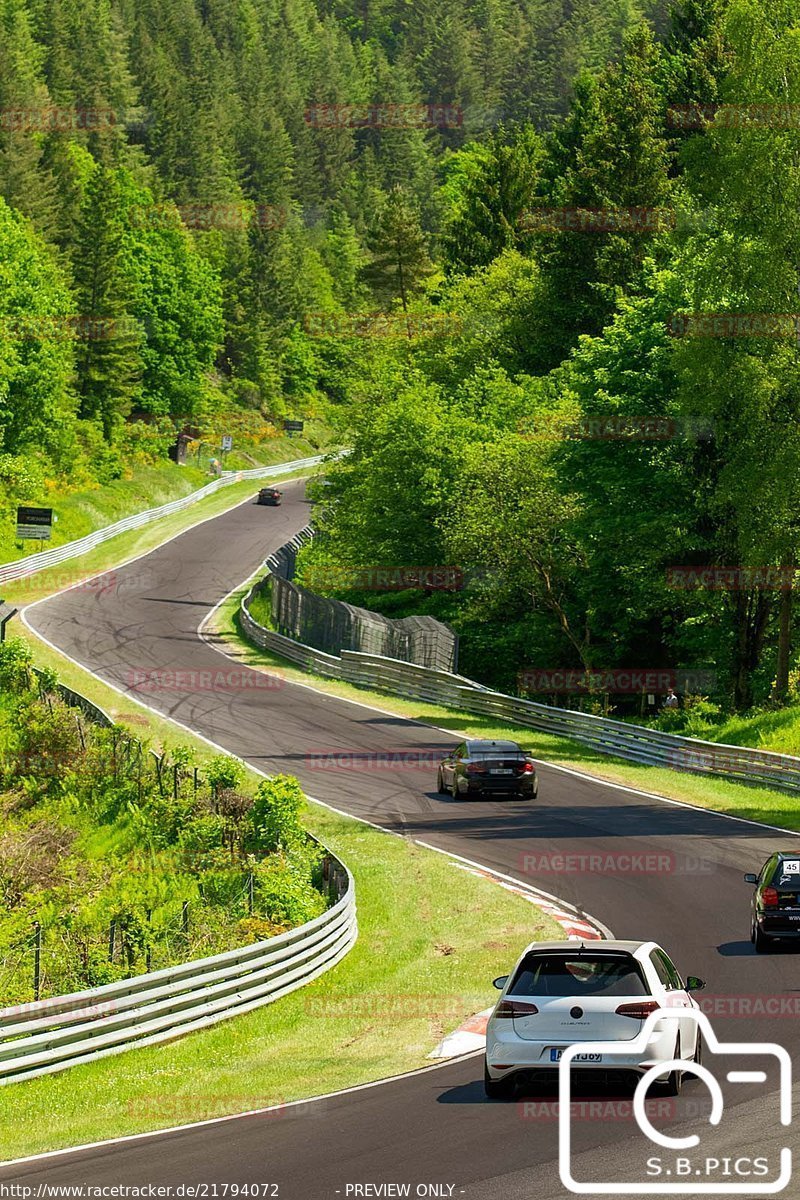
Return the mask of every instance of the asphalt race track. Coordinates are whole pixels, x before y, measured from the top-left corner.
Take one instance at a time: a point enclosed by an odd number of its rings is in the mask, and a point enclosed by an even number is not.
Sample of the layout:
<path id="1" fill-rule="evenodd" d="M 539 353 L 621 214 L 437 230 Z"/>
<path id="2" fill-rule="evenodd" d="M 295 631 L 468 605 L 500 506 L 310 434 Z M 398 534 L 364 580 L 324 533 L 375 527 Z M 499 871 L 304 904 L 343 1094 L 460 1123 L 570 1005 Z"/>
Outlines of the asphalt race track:
<path id="1" fill-rule="evenodd" d="M 197 627 L 210 609 L 309 518 L 303 482 L 285 485 L 282 508 L 260 508 L 251 501 L 197 527 L 138 561 L 113 572 L 106 588 L 74 589 L 29 609 L 28 621 L 40 634 L 106 680 L 186 725 L 265 771 L 295 773 L 308 793 L 334 806 L 536 884 L 602 920 L 618 938 L 651 938 L 665 945 L 683 972 L 707 979 L 707 993 L 740 1015 L 711 1017 L 722 1041 L 776 1041 L 793 1052 L 798 1040 L 796 1018 L 746 1016 L 753 998 L 799 996 L 800 960 L 791 952 L 757 956 L 748 941 L 749 891 L 742 872 L 758 869 L 770 851 L 793 838 L 543 766 L 537 804 L 497 801 L 458 802 L 435 794 L 435 771 L 427 763 L 457 739 L 435 729 L 289 684 L 256 688 L 254 675 L 197 637 Z M 470 1057 L 427 1072 L 285 1110 L 279 1119 L 254 1116 L 0 1169 L 0 1181 L 109 1184 L 278 1183 L 281 1200 L 404 1194 L 396 1191 L 353 1191 L 353 1184 L 409 1184 L 409 1195 L 465 1196 L 473 1200 L 564 1197 L 557 1164 L 557 1123 L 550 1107 L 484 1101 L 481 1058 Z M 702 1153 L 768 1155 L 774 1164 L 779 1146 L 793 1144 L 793 1131 L 779 1127 L 775 1075 L 763 1085 L 737 1083 L 718 1131 L 699 1127 L 696 1117 L 705 1091 L 699 1082 L 687 1086 L 674 1118 L 703 1136 Z M 635 1131 L 632 1121 L 603 1115 L 575 1121 L 576 1177 L 640 1182 L 626 1162 L 625 1149 Z M 657 870 L 583 873 L 547 870 L 546 855 L 658 855 Z M 372 769 L 370 754 L 419 751 L 418 768 Z M 323 765 L 314 757 L 328 751 L 355 755 L 356 769 Z M 236 681 L 225 691 L 195 682 L 233 669 Z"/>

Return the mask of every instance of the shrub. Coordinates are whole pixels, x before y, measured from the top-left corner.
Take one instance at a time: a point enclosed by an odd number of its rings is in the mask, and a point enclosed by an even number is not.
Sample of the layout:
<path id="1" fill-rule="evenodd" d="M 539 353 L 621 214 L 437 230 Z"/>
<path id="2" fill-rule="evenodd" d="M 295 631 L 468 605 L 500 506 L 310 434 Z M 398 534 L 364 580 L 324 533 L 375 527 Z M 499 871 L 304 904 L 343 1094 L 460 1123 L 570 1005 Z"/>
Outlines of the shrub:
<path id="1" fill-rule="evenodd" d="M 32 686 L 34 676 L 32 670 L 33 655 L 26 643 L 21 638 L 12 638 L 0 644 L 0 689 L 18 693 L 28 689 Z"/>
<path id="2" fill-rule="evenodd" d="M 263 853 L 300 844 L 305 841 L 305 834 L 299 818 L 304 805 L 304 797 L 296 778 L 284 775 L 280 775 L 262 782 L 259 786 L 249 815 L 252 832 L 247 844 L 249 848 Z"/>
<path id="3" fill-rule="evenodd" d="M 307 862 L 297 860 L 290 854 L 275 854 L 254 866 L 254 895 L 256 911 L 275 923 L 294 926 L 310 920 L 325 911 L 326 903 L 320 892 L 314 887 Z"/>
<path id="4" fill-rule="evenodd" d="M 214 795 L 223 790 L 233 790 L 237 788 L 244 778 L 244 769 L 241 763 L 228 755 L 216 755 L 210 761 L 205 772 L 206 779 Z"/>

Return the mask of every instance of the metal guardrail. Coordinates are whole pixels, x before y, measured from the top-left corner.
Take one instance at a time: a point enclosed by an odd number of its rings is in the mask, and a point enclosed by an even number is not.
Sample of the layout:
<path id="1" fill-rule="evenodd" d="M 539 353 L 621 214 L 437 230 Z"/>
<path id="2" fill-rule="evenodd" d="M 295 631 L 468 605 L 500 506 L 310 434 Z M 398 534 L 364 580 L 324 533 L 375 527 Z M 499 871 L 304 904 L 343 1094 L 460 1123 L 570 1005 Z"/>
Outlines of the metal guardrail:
<path id="1" fill-rule="evenodd" d="M 338 963 L 354 945 L 358 934 L 354 880 L 348 869 L 328 851 L 324 877 L 337 899 L 327 911 L 311 921 L 268 940 L 99 987 L 0 1010 L 0 1086 L 56 1072 L 131 1049 L 167 1041 L 272 1002 L 306 984 Z M 110 727 L 113 723 L 107 713 L 78 693 L 58 683 L 56 690 L 63 700 L 99 724 Z"/>
<path id="2" fill-rule="evenodd" d="M 72 1066 L 104 1058 L 134 1048 L 157 1044 L 266 1005 L 308 983 L 340 961 L 356 943 L 357 925 L 354 882 L 347 868 L 335 862 L 332 878 L 341 895 L 334 905 L 316 919 L 266 941 L 94 989 L 0 1010 L 0 1086 L 57 1072 Z"/>
<path id="3" fill-rule="evenodd" d="M 572 739 L 608 755 L 687 772 L 728 778 L 795 794 L 800 793 L 800 757 L 690 738 L 638 725 L 551 706 L 495 692 L 465 677 L 384 657 L 343 650 L 339 656 L 327 654 L 262 627 L 251 615 L 248 604 L 260 584 L 256 584 L 241 601 L 241 626 L 254 642 L 314 673 L 337 678 L 376 690 L 441 704 Z"/>
<path id="4" fill-rule="evenodd" d="M 104 528 L 96 530 L 82 538 L 0 567 L 0 584 L 28 577 L 37 572 L 62 563 L 94 549 L 99 545 L 122 533 L 131 531 L 185 509 L 230 484 L 247 480 L 270 478 L 318 465 L 324 461 L 324 456 L 315 456 L 282 464 L 236 472 L 227 472 L 207 485 L 188 495 L 159 507 L 138 513 Z"/>

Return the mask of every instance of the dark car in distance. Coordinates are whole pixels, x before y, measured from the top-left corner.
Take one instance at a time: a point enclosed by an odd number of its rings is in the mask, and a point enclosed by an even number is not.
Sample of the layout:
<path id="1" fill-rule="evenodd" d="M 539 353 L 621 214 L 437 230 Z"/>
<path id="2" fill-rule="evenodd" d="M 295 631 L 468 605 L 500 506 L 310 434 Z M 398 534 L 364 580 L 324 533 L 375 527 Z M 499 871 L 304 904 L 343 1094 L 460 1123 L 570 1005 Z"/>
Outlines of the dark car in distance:
<path id="1" fill-rule="evenodd" d="M 513 741 L 469 740 L 462 743 L 439 764 L 437 778 L 437 789 L 440 794 L 449 793 L 455 798 L 496 794 L 511 794 L 523 799 L 536 799 L 538 792 L 538 781 L 534 761 Z"/>
<path id="2" fill-rule="evenodd" d="M 274 487 L 265 487 L 259 490 L 257 500 L 257 504 L 262 505 L 269 505 L 276 506 L 281 504 L 282 498 L 282 492 L 278 489 Z"/>
<path id="3" fill-rule="evenodd" d="M 747 873 L 744 877 L 745 882 L 755 885 L 751 905 L 751 939 L 758 953 L 767 953 L 774 942 L 780 940 L 797 940 L 800 936 L 800 850 L 792 852 L 776 852 L 766 861 L 758 875 Z"/>

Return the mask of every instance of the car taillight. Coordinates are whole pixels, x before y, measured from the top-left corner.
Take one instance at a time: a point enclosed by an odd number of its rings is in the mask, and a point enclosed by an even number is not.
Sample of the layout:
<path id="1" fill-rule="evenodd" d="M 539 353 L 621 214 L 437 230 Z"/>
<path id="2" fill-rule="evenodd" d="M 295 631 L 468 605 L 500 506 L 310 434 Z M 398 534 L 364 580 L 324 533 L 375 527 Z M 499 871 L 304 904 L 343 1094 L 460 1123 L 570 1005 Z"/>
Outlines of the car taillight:
<path id="1" fill-rule="evenodd" d="M 623 1004 L 617 1007 L 616 1014 L 639 1020 L 644 1020 L 653 1012 L 660 1008 L 659 1003 L 654 1000 Z"/>
<path id="2" fill-rule="evenodd" d="M 517 1016 L 524 1016 L 537 1014 L 539 1010 L 534 1003 L 504 999 L 498 1005 L 494 1014 L 494 1019 L 511 1019 Z"/>
<path id="3" fill-rule="evenodd" d="M 520 769 L 520 773 L 527 774 L 532 774 L 534 771 L 534 764 L 526 762 L 522 765 Z"/>
<path id="4" fill-rule="evenodd" d="M 772 887 L 766 887 L 762 893 L 762 903 L 764 907 L 777 907 L 779 902 L 779 896 L 777 890 Z"/>
<path id="5" fill-rule="evenodd" d="M 466 766 L 466 770 L 468 774 L 480 774 L 485 773 L 485 767 L 483 764 L 477 763 L 468 763 Z"/>

